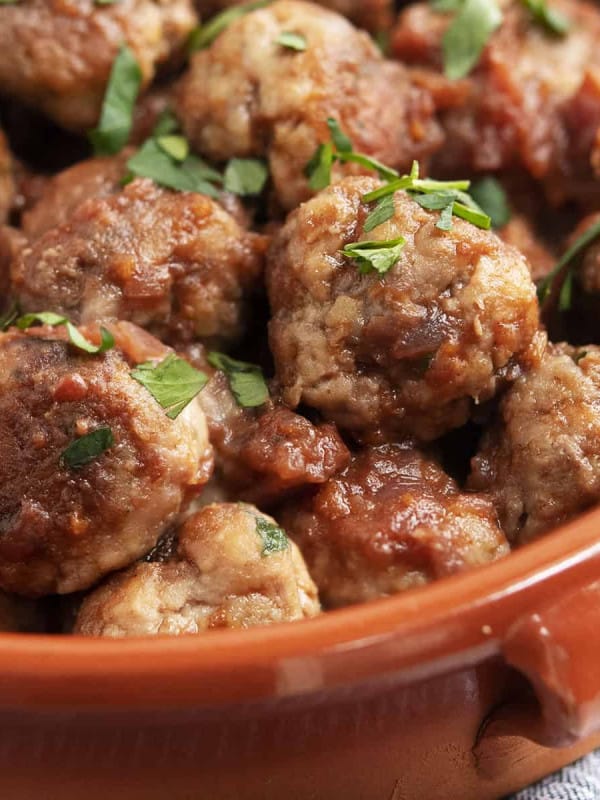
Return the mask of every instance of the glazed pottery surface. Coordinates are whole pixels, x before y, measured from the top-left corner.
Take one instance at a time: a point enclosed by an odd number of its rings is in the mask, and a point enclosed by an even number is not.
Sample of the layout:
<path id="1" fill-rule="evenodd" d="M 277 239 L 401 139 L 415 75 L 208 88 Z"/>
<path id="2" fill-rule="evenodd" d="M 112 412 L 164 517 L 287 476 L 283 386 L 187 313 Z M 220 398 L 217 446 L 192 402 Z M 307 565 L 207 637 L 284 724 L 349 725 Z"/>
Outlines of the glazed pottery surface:
<path id="1" fill-rule="evenodd" d="M 497 798 L 538 778 L 600 743 L 600 511 L 595 511 L 504 560 L 467 575 L 364 606 L 332 612 L 314 620 L 240 632 L 222 631 L 195 637 L 119 641 L 7 634 L 0 636 L 0 792 L 11 800 L 93 800 L 110 797 L 114 800 L 282 800 L 432 800 Z"/>

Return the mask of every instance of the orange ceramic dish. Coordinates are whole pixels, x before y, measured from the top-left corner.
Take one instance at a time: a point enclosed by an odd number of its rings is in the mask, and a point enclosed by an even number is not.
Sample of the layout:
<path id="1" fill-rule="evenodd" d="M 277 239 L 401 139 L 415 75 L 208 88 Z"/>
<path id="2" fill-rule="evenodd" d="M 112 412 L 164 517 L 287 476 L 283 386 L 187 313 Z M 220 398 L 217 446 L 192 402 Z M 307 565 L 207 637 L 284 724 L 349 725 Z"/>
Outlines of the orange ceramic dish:
<path id="1" fill-rule="evenodd" d="M 407 594 L 335 612 L 310 621 L 237 632 L 225 631 L 198 637 L 110 640 L 4 634 L 0 638 L 0 695 L 2 710 L 0 761 L 2 796 L 13 800 L 77 798 L 127 800 L 249 799 L 346 800 L 462 800 L 496 798 L 536 779 L 600 743 L 600 647 L 597 642 L 600 616 L 600 511 L 594 511 L 543 539 L 488 567 Z"/>

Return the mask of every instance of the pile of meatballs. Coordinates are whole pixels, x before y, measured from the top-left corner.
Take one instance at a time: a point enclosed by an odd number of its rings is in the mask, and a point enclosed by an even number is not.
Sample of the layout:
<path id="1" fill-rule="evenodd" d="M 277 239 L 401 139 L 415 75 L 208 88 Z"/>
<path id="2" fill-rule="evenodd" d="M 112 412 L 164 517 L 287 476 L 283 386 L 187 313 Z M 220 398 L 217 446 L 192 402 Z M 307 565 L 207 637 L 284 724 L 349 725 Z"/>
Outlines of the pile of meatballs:
<path id="1" fill-rule="evenodd" d="M 592 0 L 546 0 L 570 22 L 566 32 L 547 29 L 522 0 L 498 0 L 500 17 L 470 70 L 450 78 L 443 62 L 452 12 L 426 1 L 394 4 L 391 0 L 287 0 L 242 4 L 218 0 L 15 0 L 0 7 L 0 630 L 115 637 L 184 634 L 302 620 L 333 609 L 405 591 L 495 561 L 600 502 L 600 237 L 600 13 Z M 391 174 L 408 175 L 416 161 L 422 178 L 492 183 L 507 207 L 490 229 L 455 215 L 449 220 L 402 188 L 390 194 L 379 224 L 373 225 L 370 195 L 386 188 Z M 115 64 L 127 49 L 139 85 L 123 142 L 108 155 L 94 152 L 92 131 L 110 122 L 107 106 L 121 90 Z M 200 189 L 180 187 L 131 169 L 159 140 L 178 175 L 188 158 L 204 172 Z M 348 255 L 349 245 L 402 242 L 393 262 L 380 271 Z M 242 164 L 258 164 L 265 174 L 254 189 L 226 176 Z M 155 131 L 167 119 L 166 139 Z"/>

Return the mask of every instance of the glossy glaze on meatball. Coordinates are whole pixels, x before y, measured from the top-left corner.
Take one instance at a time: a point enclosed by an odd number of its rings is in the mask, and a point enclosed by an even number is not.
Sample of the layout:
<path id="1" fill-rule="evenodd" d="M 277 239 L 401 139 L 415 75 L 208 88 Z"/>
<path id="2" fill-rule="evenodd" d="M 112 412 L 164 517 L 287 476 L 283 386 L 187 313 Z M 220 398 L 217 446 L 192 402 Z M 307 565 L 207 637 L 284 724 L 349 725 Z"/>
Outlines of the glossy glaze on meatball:
<path id="1" fill-rule="evenodd" d="M 355 149 L 401 169 L 410 167 L 413 158 L 422 159 L 442 143 L 429 94 L 413 85 L 408 71 L 401 64 L 385 61 L 368 35 L 353 28 L 343 17 L 308 3 L 291 0 L 279 0 L 268 7 L 252 12 L 232 23 L 211 46 L 195 55 L 179 89 L 178 112 L 187 136 L 200 153 L 216 161 L 252 156 L 267 157 L 276 194 L 282 206 L 289 210 L 312 194 L 304 170 L 319 144 L 330 139 L 326 118 L 334 117 L 351 138 Z M 278 45 L 277 38 L 285 31 L 297 32 L 306 39 L 306 49 L 300 52 Z"/>
<path id="2" fill-rule="evenodd" d="M 325 482 L 348 463 L 350 454 L 334 425 L 314 423 L 285 407 L 270 400 L 260 408 L 245 408 L 237 403 L 222 372 L 216 372 L 199 397 L 200 403 L 206 416 L 211 444 L 214 448 L 219 487 L 231 497 L 258 503 L 262 506 L 281 501 L 290 491 Z"/>
<path id="3" fill-rule="evenodd" d="M 96 124 L 113 62 L 122 44 L 127 43 L 141 66 L 145 84 L 150 83 L 158 64 L 165 61 L 184 44 L 196 21 L 191 0 L 121 0 L 117 3 L 100 5 L 91 0 L 21 0 L 17 3 L 0 5 L 0 85 L 3 91 L 37 107 L 65 127 L 85 131 Z"/>
<path id="4" fill-rule="evenodd" d="M 508 553 L 508 544 L 498 524 L 494 508 L 488 497 L 461 492 L 455 483 L 435 462 L 413 449 L 391 445 L 370 448 L 355 456 L 347 469 L 331 480 L 314 495 L 297 504 L 290 504 L 281 515 L 282 522 L 301 550 L 324 603 L 334 607 L 366 601 L 398 592 L 493 561 Z"/>
<path id="5" fill-rule="evenodd" d="M 110 319 L 126 319 L 146 328 L 165 341 L 178 342 L 199 338 L 218 344 L 234 341 L 243 333 L 245 315 L 262 273 L 266 238 L 243 229 L 215 200 L 201 194 L 166 191 L 147 179 L 136 179 L 117 194 L 93 198 L 78 206 L 65 223 L 48 231 L 26 248 L 13 263 L 13 287 L 24 311 L 51 309 L 81 323 Z"/>
<path id="6" fill-rule="evenodd" d="M 237 503 L 209 505 L 187 520 L 181 529 L 175 554 L 165 561 L 138 564 L 115 576 L 89 595 L 81 607 L 74 630 L 76 634 L 111 637 L 195 634 L 218 628 L 247 628 L 315 616 L 320 610 L 316 589 L 297 548 L 282 532 L 278 533 L 277 549 L 268 550 L 264 530 L 279 530 L 274 520 L 251 506 Z"/>
<path id="7" fill-rule="evenodd" d="M 267 280 L 272 312 L 270 342 L 285 401 L 292 407 L 305 403 L 365 440 L 409 434 L 428 441 L 465 422 L 474 404 L 491 398 L 501 385 L 539 358 L 538 311 L 535 289 L 524 257 L 493 234 L 456 218 L 450 231 L 438 230 L 439 213 L 424 210 L 404 192 L 395 193 L 393 217 L 366 235 L 363 227 L 368 209 L 361 197 L 381 184 L 371 178 L 347 178 L 324 191 L 292 213 L 275 239 L 268 258 Z M 361 274 L 355 263 L 339 252 L 346 244 L 364 239 L 394 240 L 400 235 L 407 240 L 397 263 L 385 274 Z"/>
<path id="8" fill-rule="evenodd" d="M 485 437 L 480 452 L 474 459 L 470 484 L 474 489 L 488 491 L 492 494 L 504 530 L 512 543 L 524 543 L 563 523 L 600 500 L 600 348 L 592 346 L 574 348 L 564 344 L 550 346 L 541 364 L 519 379 L 502 400 L 498 420 Z"/>
<path id="9" fill-rule="evenodd" d="M 445 91 L 448 108 L 443 117 L 446 143 L 436 162 L 436 169 L 455 175 L 465 171 L 497 171 L 516 167 L 543 181 L 552 200 L 558 202 L 570 197 L 582 201 L 586 198 L 597 207 L 600 202 L 600 152 L 596 136 L 600 123 L 600 53 L 597 46 L 600 35 L 600 11 L 595 4 L 578 0 L 552 0 L 552 10 L 570 19 L 570 31 L 563 37 L 554 35 L 535 19 L 521 0 L 503 0 L 503 24 L 490 38 L 475 69 L 464 81 L 447 82 Z M 450 15 L 436 12 L 432 4 L 423 2 L 408 6 L 402 13 L 392 38 L 392 50 L 403 63 L 442 71 L 442 39 L 451 19 Z"/>
<path id="10" fill-rule="evenodd" d="M 82 353 L 65 341 L 63 329 L 36 328 L 23 332 L 12 329 L 0 336 L 0 588 L 30 597 L 85 589 L 109 572 L 128 565 L 148 551 L 180 511 L 183 505 L 207 481 L 213 461 L 205 421 L 197 401 L 193 401 L 175 421 L 169 418 L 147 389 L 131 377 L 130 353 L 122 348 L 135 331 L 131 325 L 119 339 L 121 347 L 96 356 Z M 114 443 L 83 466 L 70 466 L 63 453 L 73 442 L 102 428 L 109 428 Z M 153 339 L 157 354 L 170 352 Z M 146 352 L 147 333 L 139 332 Z"/>

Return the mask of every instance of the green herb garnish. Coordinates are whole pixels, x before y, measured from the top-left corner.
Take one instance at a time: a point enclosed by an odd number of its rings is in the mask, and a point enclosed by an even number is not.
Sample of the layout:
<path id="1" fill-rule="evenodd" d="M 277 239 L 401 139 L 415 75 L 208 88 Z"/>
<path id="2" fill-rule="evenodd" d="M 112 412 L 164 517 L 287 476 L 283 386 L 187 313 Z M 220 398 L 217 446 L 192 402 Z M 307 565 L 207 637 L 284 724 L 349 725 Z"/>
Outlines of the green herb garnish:
<path id="1" fill-rule="evenodd" d="M 567 250 L 548 275 L 538 284 L 537 293 L 539 302 L 544 303 L 550 294 L 554 281 L 558 275 L 578 257 L 595 240 L 600 236 L 600 219 L 583 232 L 572 245 Z M 570 309 L 572 295 L 572 284 L 563 292 L 561 288 L 562 301 L 559 297 L 559 307 L 562 311 Z M 565 282 L 570 279 L 568 274 Z"/>
<path id="2" fill-rule="evenodd" d="M 184 162 L 189 154 L 189 144 L 184 136 L 173 134 L 166 134 L 155 138 L 156 142 L 161 149 L 176 162 Z"/>
<path id="3" fill-rule="evenodd" d="M 284 530 L 272 522 L 262 517 L 256 516 L 256 531 L 262 540 L 263 544 L 262 557 L 286 550 L 289 545 L 289 540 Z"/>
<path id="4" fill-rule="evenodd" d="M 159 185 L 174 190 L 202 193 L 214 198 L 218 198 L 218 191 L 213 184 L 216 176 L 220 179 L 218 173 L 193 154 L 188 156 L 180 163 L 165 152 L 156 139 L 149 139 L 142 146 L 127 162 L 127 167 L 132 175 L 149 178 Z"/>
<path id="5" fill-rule="evenodd" d="M 206 48 L 212 44 L 220 34 L 226 30 L 234 21 L 253 11 L 268 6 L 271 0 L 257 0 L 254 2 L 249 2 L 242 5 L 229 8 L 218 14 L 211 19 L 204 25 L 198 26 L 190 35 L 188 42 L 189 50 L 192 52 Z"/>
<path id="6" fill-rule="evenodd" d="M 90 354 L 97 354 L 102 353 L 114 347 L 115 341 L 111 333 L 104 327 L 100 327 L 101 341 L 99 345 L 95 345 L 83 336 L 78 329 L 65 317 L 52 312 L 39 312 L 26 314 L 16 319 L 16 325 L 19 329 L 24 330 L 29 328 L 36 323 L 47 325 L 54 327 L 64 325 L 67 331 L 70 343 L 78 349 Z"/>
<path id="7" fill-rule="evenodd" d="M 78 438 L 69 444 L 66 449 L 62 452 L 60 459 L 66 466 L 72 469 L 79 469 L 95 460 L 106 451 L 114 445 L 114 439 L 112 431 L 109 427 L 101 427 Z"/>
<path id="8" fill-rule="evenodd" d="M 355 261 L 361 274 L 367 274 L 371 272 L 386 273 L 396 264 L 400 257 L 401 252 L 406 242 L 405 238 L 401 236 L 395 239 L 383 241 L 364 241 L 348 244 L 340 251 L 344 256 Z"/>
<path id="9" fill-rule="evenodd" d="M 584 350 L 577 352 L 573 357 L 575 364 L 577 364 L 588 355 L 588 351 Z"/>
<path id="10" fill-rule="evenodd" d="M 492 227 L 496 229 L 504 227 L 510 220 L 511 216 L 511 211 L 506 194 L 501 184 L 494 177 L 488 176 L 479 180 L 469 188 L 469 193 L 481 209 L 490 217 L 491 221 Z"/>
<path id="11" fill-rule="evenodd" d="M 548 6 L 547 0 L 522 0 L 523 4 L 531 14 L 535 22 L 543 27 L 552 34 L 559 36 L 563 36 L 567 35 L 571 27 L 571 22 L 564 14 Z"/>
<path id="12" fill-rule="evenodd" d="M 334 151 L 332 143 L 326 143 L 319 146 L 306 166 L 304 172 L 308 178 L 310 188 L 315 191 L 319 191 L 329 186 L 331 179 L 331 171 L 335 158 Z"/>
<path id="13" fill-rule="evenodd" d="M 451 79 L 459 79 L 465 77 L 476 65 L 491 35 L 500 25 L 503 19 L 502 14 L 495 0 L 464 0 L 457 9 L 455 16 L 443 37 L 442 46 L 445 75 Z M 447 3 L 443 9 L 447 11 Z"/>
<path id="14" fill-rule="evenodd" d="M 300 34 L 286 31 L 281 33 L 275 40 L 276 44 L 289 49 L 300 52 L 306 50 L 307 46 L 306 38 Z"/>
<path id="15" fill-rule="evenodd" d="M 167 418 L 176 419 L 189 404 L 195 398 L 208 382 L 207 375 L 191 366 L 188 362 L 172 353 L 159 362 L 144 362 L 131 371 L 131 376 L 148 390 L 153 397 L 165 411 Z"/>
<path id="16" fill-rule="evenodd" d="M 135 105 L 142 83 L 143 77 L 141 69 L 133 53 L 127 46 L 123 44 L 113 64 L 104 99 L 102 110 L 98 127 L 89 133 L 89 137 L 94 149 L 95 155 L 112 155 L 118 153 L 128 141 L 133 123 L 133 113 Z"/>
<path id="17" fill-rule="evenodd" d="M 268 178 L 268 170 L 266 164 L 262 161 L 258 159 L 252 159 L 232 158 L 229 162 L 225 170 L 224 177 L 224 188 L 228 191 L 241 196 L 255 196 L 261 193 L 265 185 Z"/>
<path id="18" fill-rule="evenodd" d="M 4 332 L 13 325 L 16 321 L 19 315 L 19 308 L 17 303 L 13 301 L 7 311 L 0 315 L 0 331 Z"/>
<path id="19" fill-rule="evenodd" d="M 394 214 L 395 209 L 393 195 L 391 194 L 385 196 L 378 201 L 374 209 L 370 212 L 365 221 L 363 228 L 364 232 L 369 232 L 390 219 Z"/>
<path id="20" fill-rule="evenodd" d="M 244 407 L 257 407 L 262 405 L 268 400 L 269 394 L 267 385 L 261 370 L 258 366 L 234 359 L 227 355 L 212 351 L 208 356 L 209 364 L 225 373 L 231 390 L 239 406 Z"/>

